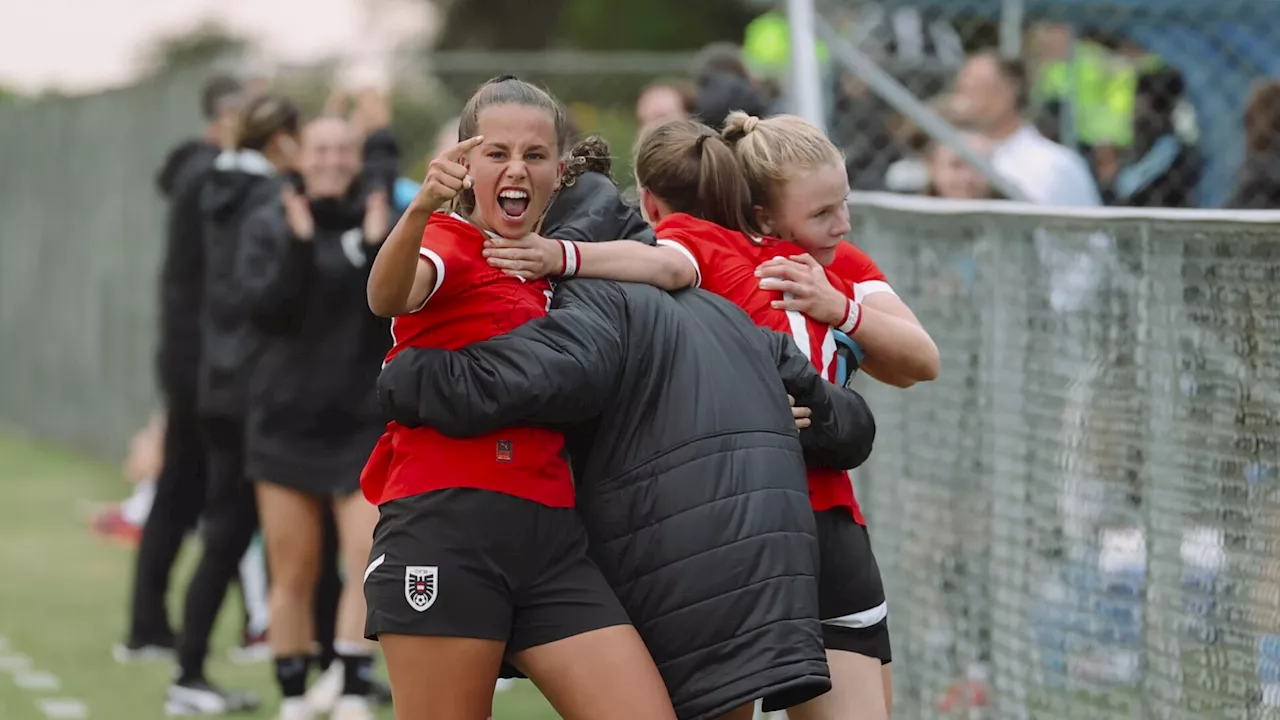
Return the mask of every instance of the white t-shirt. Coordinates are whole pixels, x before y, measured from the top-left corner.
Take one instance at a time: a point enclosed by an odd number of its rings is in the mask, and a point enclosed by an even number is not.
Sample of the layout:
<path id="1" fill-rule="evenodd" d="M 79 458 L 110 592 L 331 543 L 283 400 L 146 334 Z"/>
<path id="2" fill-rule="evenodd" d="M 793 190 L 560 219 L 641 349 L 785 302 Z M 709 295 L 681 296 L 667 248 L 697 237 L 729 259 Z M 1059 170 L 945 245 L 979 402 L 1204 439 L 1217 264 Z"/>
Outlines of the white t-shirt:
<path id="1" fill-rule="evenodd" d="M 1077 153 L 1044 137 L 1032 125 L 1024 124 L 1019 130 L 995 148 L 991 162 L 997 171 L 1021 190 L 1033 204 L 1061 206 L 1099 206 L 1101 201 L 1096 184 L 1084 159 Z"/>

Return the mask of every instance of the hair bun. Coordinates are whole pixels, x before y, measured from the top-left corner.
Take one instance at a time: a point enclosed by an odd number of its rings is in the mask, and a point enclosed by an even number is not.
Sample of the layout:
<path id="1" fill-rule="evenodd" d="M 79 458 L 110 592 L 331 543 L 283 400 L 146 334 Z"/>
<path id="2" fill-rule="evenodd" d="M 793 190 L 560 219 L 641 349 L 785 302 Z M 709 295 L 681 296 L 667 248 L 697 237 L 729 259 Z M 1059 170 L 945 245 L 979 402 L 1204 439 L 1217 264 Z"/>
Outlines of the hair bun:
<path id="1" fill-rule="evenodd" d="M 742 134 L 749 134 L 755 130 L 761 119 L 753 115 L 752 116 L 748 116 L 742 125 Z"/>

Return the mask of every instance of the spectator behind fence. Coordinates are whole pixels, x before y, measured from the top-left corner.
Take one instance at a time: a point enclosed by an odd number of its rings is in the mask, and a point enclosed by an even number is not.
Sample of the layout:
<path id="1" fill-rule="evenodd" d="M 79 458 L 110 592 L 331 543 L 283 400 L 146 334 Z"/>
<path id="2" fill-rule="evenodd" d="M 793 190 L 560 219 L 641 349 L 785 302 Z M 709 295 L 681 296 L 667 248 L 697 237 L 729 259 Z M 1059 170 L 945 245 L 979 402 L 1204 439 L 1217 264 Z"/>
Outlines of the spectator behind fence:
<path id="1" fill-rule="evenodd" d="M 717 130 L 721 129 L 730 112 L 741 110 L 749 114 L 763 117 L 770 114 L 770 101 L 755 82 L 742 58 L 742 49 L 731 43 L 713 43 L 702 50 L 694 69 L 696 91 L 692 114 L 701 122 Z"/>
<path id="2" fill-rule="evenodd" d="M 262 206 L 279 198 L 281 174 L 292 171 L 298 150 L 299 112 L 291 100 L 269 93 L 250 100 L 241 113 L 235 148 L 218 155 L 211 175 L 200 191 L 204 222 L 200 233 L 205 260 L 201 325 L 202 347 L 199 378 L 199 409 L 207 454 L 209 491 L 205 502 L 203 552 L 186 594 L 182 637 L 178 649 L 179 671 L 167 694 L 166 707 L 170 714 L 221 714 L 257 706 L 256 697 L 223 691 L 208 683 L 204 670 L 211 632 L 237 564 L 258 529 L 253 489 L 246 481 L 243 450 L 249 379 L 259 350 L 259 338 L 251 327 L 235 269 L 244 221 Z"/>
<path id="3" fill-rule="evenodd" d="M 920 127 L 904 118 L 898 123 L 897 133 L 901 143 L 916 156 L 896 163 L 889 170 L 887 182 L 891 190 L 902 192 L 918 192 L 931 197 L 954 199 L 1004 199 L 983 174 L 966 160 L 951 146 L 932 137 Z M 990 138 L 975 131 L 962 121 L 956 96 L 948 94 L 931 100 L 930 105 L 942 118 L 956 127 L 969 148 L 982 157 L 990 159 L 996 145 Z"/>
<path id="4" fill-rule="evenodd" d="M 692 82 L 680 80 L 658 80 L 646 86 L 637 100 L 635 110 L 637 126 L 641 133 L 649 128 L 666 121 L 686 118 L 691 113 L 696 100 L 697 90 Z"/>
<path id="5" fill-rule="evenodd" d="M 1268 80 L 1256 85 L 1246 108 L 1244 118 L 1246 149 L 1245 163 L 1239 174 L 1236 187 L 1225 207 L 1233 209 L 1280 209 L 1280 81 Z"/>
<path id="6" fill-rule="evenodd" d="M 1183 96 L 1184 89 L 1182 74 L 1170 67 L 1144 72 L 1138 77 L 1134 101 L 1134 136 L 1133 155 L 1129 163 L 1115 172 L 1099 166 L 1099 178 L 1103 185 L 1103 197 L 1109 205 L 1152 207 L 1188 208 L 1195 206 L 1195 189 L 1201 178 L 1202 164 L 1198 149 L 1184 142 L 1175 129 L 1174 112 Z"/>
<path id="7" fill-rule="evenodd" d="M 1095 206 L 1101 203 L 1096 184 L 1085 161 L 1076 153 L 1044 137 L 1034 126 L 1023 119 L 1027 98 L 1027 77 L 1022 61 L 1002 59 L 990 51 L 974 54 L 958 75 L 956 86 L 963 116 L 983 134 L 997 143 L 991 160 L 996 171 L 1020 189 L 1031 203 L 1064 206 Z"/>
<path id="8" fill-rule="evenodd" d="M 385 426 L 373 391 L 382 360 L 390 345 L 390 323 L 371 314 L 365 302 L 365 286 L 372 260 L 392 225 L 383 178 L 360 172 L 357 130 L 341 116 L 315 120 L 303 129 L 299 165 L 301 188 L 284 187 L 281 203 L 270 203 L 247 220 L 240 245 L 238 273 L 253 322 L 263 336 L 262 355 L 253 372 L 247 421 L 246 462 L 250 479 L 254 481 L 272 575 L 270 640 L 282 694 L 281 719 L 303 718 L 309 711 L 305 692 L 313 642 L 313 598 L 323 558 L 321 544 L 324 515 L 332 505 L 342 547 L 341 556 L 346 578 L 337 619 L 334 646 L 343 665 L 343 690 L 334 717 L 357 719 L 372 716 L 368 700 L 373 649 L 363 637 L 365 610 L 362 586 L 356 582 L 367 562 L 378 511 L 359 494 L 359 473 Z"/>

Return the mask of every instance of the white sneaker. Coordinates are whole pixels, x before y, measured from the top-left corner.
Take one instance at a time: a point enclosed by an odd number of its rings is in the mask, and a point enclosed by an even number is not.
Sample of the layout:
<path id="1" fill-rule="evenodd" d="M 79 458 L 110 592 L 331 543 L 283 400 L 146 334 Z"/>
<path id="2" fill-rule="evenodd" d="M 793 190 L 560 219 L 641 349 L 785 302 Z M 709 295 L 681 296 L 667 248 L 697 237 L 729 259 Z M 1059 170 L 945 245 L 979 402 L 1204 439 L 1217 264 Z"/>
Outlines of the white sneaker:
<path id="1" fill-rule="evenodd" d="M 286 698 L 282 702 L 278 716 L 278 720 L 315 720 L 316 715 L 308 703 L 305 698 Z"/>
<path id="2" fill-rule="evenodd" d="M 306 702 L 315 714 L 321 715 L 331 712 L 340 698 L 344 682 L 343 665 L 341 661 L 335 659 L 316 680 L 306 694 Z"/>
<path id="3" fill-rule="evenodd" d="M 495 693 L 503 693 L 513 688 L 517 682 L 515 678 L 499 678 L 496 683 L 495 688 Z"/>
<path id="4" fill-rule="evenodd" d="M 360 696 L 342 696 L 337 702 L 330 716 L 331 720 L 375 720 L 375 713 L 368 699 Z"/>

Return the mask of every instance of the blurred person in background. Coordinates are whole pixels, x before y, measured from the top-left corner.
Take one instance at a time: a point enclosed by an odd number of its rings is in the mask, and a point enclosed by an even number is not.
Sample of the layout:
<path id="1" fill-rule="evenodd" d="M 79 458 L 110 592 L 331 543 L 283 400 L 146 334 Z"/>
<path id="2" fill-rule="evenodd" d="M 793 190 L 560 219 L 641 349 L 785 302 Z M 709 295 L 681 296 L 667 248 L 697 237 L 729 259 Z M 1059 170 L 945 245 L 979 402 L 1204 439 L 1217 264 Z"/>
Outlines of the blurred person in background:
<path id="1" fill-rule="evenodd" d="M 113 650 L 118 662 L 131 662 L 170 657 L 176 640 L 168 619 L 166 600 L 172 568 L 185 535 L 195 527 L 206 500 L 206 450 L 201 431 L 198 407 L 198 372 L 201 355 L 200 318 L 203 304 L 204 254 L 201 244 L 202 215 L 199 198 L 219 152 L 234 144 L 238 115 L 246 96 L 243 84 L 231 75 L 215 75 L 206 80 L 201 91 L 201 110 L 205 123 L 200 137 L 184 141 L 169 153 L 155 180 L 160 192 L 169 202 L 160 289 L 157 370 L 158 383 L 166 406 L 161 469 L 156 479 L 156 492 L 143 529 L 135 562 L 129 623 L 125 641 Z"/>
<path id="2" fill-rule="evenodd" d="M 899 192 L 917 192 L 930 197 L 953 199 L 998 199 L 1002 197 L 981 172 L 970 164 L 951 146 L 932 137 L 920 127 L 904 119 L 899 126 L 900 141 L 916 156 L 900 161 L 890 168 L 887 179 L 890 189 Z M 944 95 L 930 101 L 931 107 L 946 121 L 958 130 L 968 147 L 982 157 L 990 159 L 996 144 L 989 138 L 971 130 L 964 122 L 953 95 Z"/>
<path id="3" fill-rule="evenodd" d="M 297 156 L 300 113 L 292 101 L 274 93 L 251 98 L 240 113 L 235 146 L 216 157 L 213 171 L 201 189 L 200 204 L 204 219 L 201 236 L 204 259 L 203 300 L 201 318 L 202 347 L 199 380 L 199 414 L 207 453 L 208 492 L 204 514 L 204 543 L 201 556 L 186 593 L 183 632 L 178 648 L 179 671 L 166 696 L 166 710 L 173 714 L 216 715 L 256 707 L 258 700 L 251 695 L 222 691 L 207 680 L 204 669 L 212 629 L 241 556 L 249 546 L 259 526 L 253 488 L 246 479 L 244 458 L 245 418 L 248 408 L 249 385 L 261 340 L 252 326 L 238 272 L 239 249 L 246 219 L 262 207 L 281 198 L 281 175 L 293 171 Z"/>
<path id="4" fill-rule="evenodd" d="M 729 113 L 735 110 L 743 110 L 756 115 L 768 115 L 772 104 L 751 75 L 743 59 L 741 48 L 731 43 L 714 43 L 704 48 L 695 64 L 694 73 L 696 92 L 691 114 L 704 124 L 716 129 L 721 128 Z"/>
<path id="5" fill-rule="evenodd" d="M 976 168 L 967 161 L 952 147 L 942 142 L 930 141 L 924 151 L 928 181 L 924 191 L 926 196 L 951 199 L 1002 199 L 1000 193 L 992 187 L 988 179 Z M 970 149 L 984 157 L 990 157 L 995 147 L 990 139 L 973 133 L 967 133 L 962 136 Z"/>
<path id="6" fill-rule="evenodd" d="M 1246 149 L 1245 162 L 1239 173 L 1236 186 L 1225 207 L 1232 209 L 1280 209 L 1280 81 L 1268 80 L 1259 83 L 1254 89 L 1245 110 L 1244 119 Z"/>
<path id="7" fill-rule="evenodd" d="M 1027 79 L 1024 64 L 1018 60 L 1003 59 L 993 51 L 985 51 L 972 56 L 957 76 L 956 91 L 964 119 L 997 144 L 991 158 L 996 171 L 1022 191 L 1033 204 L 1065 206 L 1098 206 L 1101 202 L 1096 184 L 1087 164 L 1079 154 L 1048 139 L 1022 117 L 1027 105 Z"/>
<path id="8" fill-rule="evenodd" d="M 1096 32 L 1079 36 L 1070 24 L 1056 22 L 1036 24 L 1031 33 L 1029 72 L 1031 105 L 1041 109 L 1047 123 L 1061 128 L 1062 115 L 1069 108 L 1070 118 L 1081 154 L 1089 157 L 1097 149 L 1112 154 L 1129 150 L 1133 139 L 1134 96 L 1139 66 L 1149 61 L 1146 52 L 1126 44 L 1124 54 L 1113 51 Z"/>
<path id="9" fill-rule="evenodd" d="M 1175 112 L 1183 98 L 1184 86 L 1181 73 L 1172 68 L 1163 68 L 1139 74 L 1134 101 L 1134 137 L 1132 159 L 1123 167 L 1099 167 L 1099 177 L 1106 204 L 1140 207 L 1196 208 L 1196 189 L 1202 174 L 1202 161 L 1198 150 L 1179 136 L 1175 126 Z"/>
<path id="10" fill-rule="evenodd" d="M 334 647 L 343 669 L 341 697 L 333 711 L 334 720 L 364 720 L 373 716 L 368 699 L 374 647 L 363 638 L 365 606 L 360 577 L 368 558 L 378 511 L 358 492 L 360 471 L 384 428 L 373 387 L 390 342 L 390 323 L 371 314 L 364 300 L 369 268 L 392 223 L 383 176 L 361 173 L 358 130 L 341 116 L 315 119 L 302 130 L 299 163 L 300 187 L 284 186 L 281 203 L 271 203 L 247 219 L 239 247 L 239 277 L 252 320 L 264 339 L 250 388 L 245 453 L 248 476 L 256 483 L 257 502 L 271 570 L 270 600 L 272 621 L 268 634 L 282 696 L 280 720 L 305 720 L 313 715 L 305 694 L 312 651 L 315 591 L 323 563 L 333 563 L 322 552 L 325 515 L 335 515 L 346 579 L 337 613 Z"/>
<path id="11" fill-rule="evenodd" d="M 697 93 L 696 87 L 691 82 L 676 80 L 656 80 L 645 87 L 637 100 L 635 109 L 636 121 L 639 135 L 656 125 L 669 120 L 686 118 L 692 112 Z"/>
<path id="12" fill-rule="evenodd" d="M 122 476 L 135 486 L 130 497 L 119 503 L 113 503 L 95 512 L 91 519 L 91 526 L 94 532 L 104 539 L 118 541 L 131 546 L 136 546 L 140 539 L 142 531 L 154 499 L 156 479 L 163 465 L 164 419 L 163 412 L 154 412 L 145 426 L 137 431 L 131 439 L 128 453 L 122 467 Z"/>

